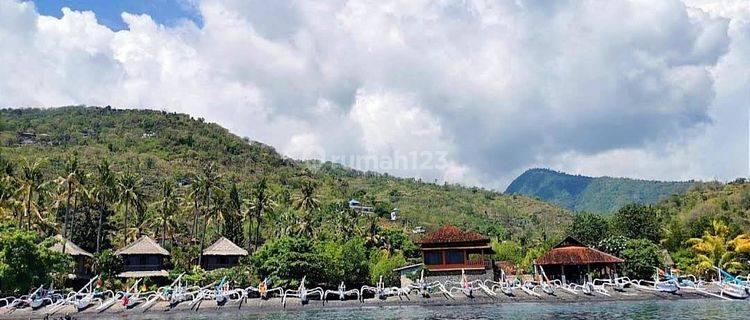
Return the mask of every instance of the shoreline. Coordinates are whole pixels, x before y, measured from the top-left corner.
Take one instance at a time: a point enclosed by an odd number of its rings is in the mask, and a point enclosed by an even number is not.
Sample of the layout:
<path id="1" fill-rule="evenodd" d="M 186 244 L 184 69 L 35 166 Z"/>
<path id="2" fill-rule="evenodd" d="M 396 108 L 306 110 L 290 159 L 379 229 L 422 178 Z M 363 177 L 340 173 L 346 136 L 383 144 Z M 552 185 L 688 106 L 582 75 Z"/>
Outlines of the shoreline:
<path id="1" fill-rule="evenodd" d="M 78 313 L 73 306 L 68 306 L 53 314 L 49 315 L 50 319 L 62 318 L 68 315 L 75 319 L 115 319 L 128 318 L 132 319 L 151 318 L 176 318 L 186 316 L 199 316 L 207 317 L 254 315 L 269 313 L 299 312 L 344 309 L 372 309 L 411 306 L 435 307 L 472 305 L 540 303 L 549 304 L 572 304 L 592 302 L 606 302 L 662 300 L 708 299 L 721 301 L 715 297 L 697 292 L 683 292 L 675 294 L 630 289 L 626 292 L 611 292 L 611 297 L 598 294 L 591 296 L 581 294 L 575 295 L 557 290 L 554 295 L 531 296 L 524 293 L 519 293 L 513 297 L 506 296 L 499 293 L 496 297 L 489 297 L 481 294 L 473 298 L 458 296 L 450 300 L 440 296 L 426 298 L 413 294 L 409 296 L 410 300 L 400 300 L 395 297 L 390 297 L 386 300 L 367 299 L 362 303 L 356 300 L 330 300 L 324 303 L 319 300 L 312 300 L 306 305 L 301 305 L 298 299 L 289 299 L 286 307 L 282 306 L 281 298 L 272 298 L 263 302 L 256 298 L 248 300 L 240 306 L 239 301 L 230 301 L 222 307 L 217 308 L 214 301 L 206 300 L 201 303 L 197 310 L 191 310 L 187 301 L 169 310 L 167 302 L 159 302 L 146 311 L 138 305 L 129 310 L 118 304 L 100 312 L 95 310 L 97 304 Z M 26 308 L 15 310 L 11 313 L 0 313 L 0 319 L 44 319 L 47 315 L 45 308 L 34 310 Z"/>

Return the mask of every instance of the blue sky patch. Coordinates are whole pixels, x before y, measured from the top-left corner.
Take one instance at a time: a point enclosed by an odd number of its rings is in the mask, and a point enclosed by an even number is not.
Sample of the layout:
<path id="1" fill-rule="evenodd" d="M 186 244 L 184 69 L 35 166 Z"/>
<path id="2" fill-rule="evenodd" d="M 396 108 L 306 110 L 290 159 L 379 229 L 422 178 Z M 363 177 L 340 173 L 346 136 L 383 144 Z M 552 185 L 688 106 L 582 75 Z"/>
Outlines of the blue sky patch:
<path id="1" fill-rule="evenodd" d="M 99 22 L 116 31 L 126 29 L 127 25 L 121 20 L 121 13 L 126 12 L 136 14 L 148 14 L 156 23 L 172 26 L 179 23 L 183 19 L 193 20 L 198 26 L 202 26 L 202 20 L 199 12 L 195 6 L 190 0 L 77 0 L 35 0 L 38 13 L 49 16 L 62 17 L 62 7 L 68 7 L 76 11 L 90 11 L 94 12 Z"/>

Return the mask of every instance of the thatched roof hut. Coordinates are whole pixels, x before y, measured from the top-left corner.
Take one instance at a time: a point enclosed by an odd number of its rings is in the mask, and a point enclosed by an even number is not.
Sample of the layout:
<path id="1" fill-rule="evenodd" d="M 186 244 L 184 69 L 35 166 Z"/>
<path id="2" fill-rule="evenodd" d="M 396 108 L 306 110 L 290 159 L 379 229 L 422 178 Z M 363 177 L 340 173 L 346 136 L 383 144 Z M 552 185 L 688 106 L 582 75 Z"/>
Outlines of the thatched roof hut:
<path id="1" fill-rule="evenodd" d="M 203 251 L 203 255 L 206 256 L 212 255 L 217 256 L 247 256 L 248 252 L 244 249 L 238 246 L 230 240 L 224 237 L 221 237 L 215 242 L 210 246 Z"/>
<path id="2" fill-rule="evenodd" d="M 123 272 L 118 275 L 119 277 L 130 278 L 157 277 L 165 277 L 169 275 L 164 269 L 164 261 L 166 257 L 170 256 L 169 252 L 163 248 L 148 236 L 142 236 L 141 238 L 117 251 L 116 254 L 123 259 Z"/>
<path id="3" fill-rule="evenodd" d="M 72 256 L 79 256 L 91 258 L 93 255 L 87 251 L 81 248 L 75 244 L 71 241 L 65 238 L 60 235 L 56 235 L 54 238 L 57 240 L 55 244 L 49 248 L 50 250 L 58 252 L 63 252 Z"/>
<path id="4" fill-rule="evenodd" d="M 210 246 L 203 251 L 203 268 L 208 270 L 231 267 L 237 264 L 240 258 L 248 255 L 248 251 L 238 246 L 230 240 L 224 237 L 221 237 Z"/>
<path id="5" fill-rule="evenodd" d="M 116 252 L 116 255 L 157 255 L 170 256 L 170 253 L 149 237 L 145 235 L 138 239 L 134 242 L 124 247 Z"/>
<path id="6" fill-rule="evenodd" d="M 87 279 L 91 277 L 88 260 L 94 256 L 89 252 L 81 248 L 61 235 L 55 235 L 56 242 L 50 247 L 50 251 L 60 252 L 71 256 L 75 264 L 73 268 L 67 276 L 71 279 Z"/>

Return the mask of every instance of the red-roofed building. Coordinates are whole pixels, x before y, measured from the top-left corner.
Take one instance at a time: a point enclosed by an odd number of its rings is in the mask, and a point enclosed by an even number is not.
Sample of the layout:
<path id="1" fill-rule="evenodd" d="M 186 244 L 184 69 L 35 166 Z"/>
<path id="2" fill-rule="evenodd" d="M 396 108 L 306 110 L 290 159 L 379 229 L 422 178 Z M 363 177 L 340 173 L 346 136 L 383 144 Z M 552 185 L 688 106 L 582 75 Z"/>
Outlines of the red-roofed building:
<path id="1" fill-rule="evenodd" d="M 591 274 L 595 277 L 604 277 L 609 278 L 615 276 L 619 266 L 624 260 L 612 255 L 586 246 L 579 241 L 569 235 L 563 240 L 535 261 L 537 265 L 542 266 L 548 278 L 553 279 L 558 279 L 568 282 L 583 283 L 586 279 L 587 275 Z"/>
<path id="2" fill-rule="evenodd" d="M 464 231 L 452 226 L 447 225 L 437 230 L 428 234 L 421 240 L 420 245 L 423 256 L 424 267 L 431 276 L 460 274 L 461 270 L 465 270 L 468 274 L 489 274 L 490 279 L 492 276 L 493 264 L 489 257 L 493 252 L 488 238 L 478 233 L 471 231 Z"/>

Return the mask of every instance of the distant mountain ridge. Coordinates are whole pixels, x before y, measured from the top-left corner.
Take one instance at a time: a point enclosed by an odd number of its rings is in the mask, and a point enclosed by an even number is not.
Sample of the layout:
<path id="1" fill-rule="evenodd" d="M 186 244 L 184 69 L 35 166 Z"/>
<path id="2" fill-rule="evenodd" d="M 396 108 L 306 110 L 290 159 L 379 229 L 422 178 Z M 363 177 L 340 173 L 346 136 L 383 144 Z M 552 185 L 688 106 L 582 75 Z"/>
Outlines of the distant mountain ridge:
<path id="1" fill-rule="evenodd" d="M 608 177 L 593 177 L 569 174 L 548 169 L 537 168 L 526 171 L 515 179 L 506 189 L 505 194 L 517 194 L 535 197 L 575 211 L 581 211 L 610 213 L 629 203 L 652 204 L 673 194 L 682 193 L 688 190 L 695 183 L 694 181 L 670 182 Z"/>

